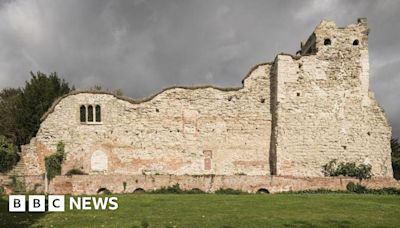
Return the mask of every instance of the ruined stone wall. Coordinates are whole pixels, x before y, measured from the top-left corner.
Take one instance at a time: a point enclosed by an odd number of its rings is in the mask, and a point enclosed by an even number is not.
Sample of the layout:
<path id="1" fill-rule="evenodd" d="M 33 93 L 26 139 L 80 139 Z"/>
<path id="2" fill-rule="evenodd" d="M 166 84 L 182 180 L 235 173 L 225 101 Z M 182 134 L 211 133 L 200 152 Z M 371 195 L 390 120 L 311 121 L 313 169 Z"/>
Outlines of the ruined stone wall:
<path id="1" fill-rule="evenodd" d="M 63 165 L 63 174 L 74 167 L 90 174 L 162 174 L 189 175 L 206 174 L 231 175 L 235 174 L 264 175 L 269 174 L 269 156 L 271 120 L 270 107 L 270 84 L 269 76 L 270 64 L 263 64 L 256 67 L 244 81 L 244 87 L 235 89 L 218 89 L 210 87 L 196 88 L 177 88 L 169 89 L 144 102 L 137 102 L 121 99 L 109 94 L 93 93 L 78 93 L 67 96 L 59 101 L 43 121 L 36 137 L 25 149 L 28 156 L 33 155 L 29 151 L 36 150 L 36 158 L 29 158 L 34 162 L 39 161 L 31 170 L 39 173 L 44 173 L 44 164 L 41 164 L 48 151 L 55 151 L 57 143 L 61 141 L 65 143 L 66 160 Z M 80 105 L 101 105 L 101 123 L 80 123 Z"/>
<path id="2" fill-rule="evenodd" d="M 315 35 L 317 52 L 297 59 L 287 55 L 279 55 L 274 67 L 277 75 L 277 89 L 276 110 L 277 122 L 276 133 L 277 175 L 306 176 L 322 176 L 322 166 L 335 158 L 340 162 L 351 162 L 371 164 L 373 175 L 391 177 L 392 173 L 390 153 L 390 142 L 391 130 L 384 116 L 383 111 L 377 104 L 371 92 L 368 91 L 369 64 L 368 55 L 368 29 L 364 20 L 344 28 L 339 28 L 332 22 L 322 22 L 316 29 L 313 35 Z M 358 46 L 352 43 L 358 41 Z"/>
<path id="3" fill-rule="evenodd" d="M 256 176 L 234 175 L 207 175 L 195 176 L 183 175 L 179 176 L 171 175 L 152 175 L 148 176 L 142 175 L 96 175 L 92 176 L 86 175 L 77 175 L 72 177 L 62 176 L 58 176 L 49 184 L 49 194 L 95 194 L 102 189 L 107 189 L 114 193 L 133 193 L 139 190 L 148 192 L 159 188 L 176 185 L 178 182 L 181 189 L 187 190 L 198 189 L 207 192 L 214 192 L 220 189 L 235 189 L 251 193 L 261 192 L 265 193 L 267 191 L 271 193 L 310 190 L 327 189 L 337 191 L 346 191 L 346 187 L 349 182 L 360 183 L 358 179 L 345 177 L 315 177 L 311 178 L 303 177 L 275 176 L 258 175 Z M 400 182 L 390 178 L 371 178 L 373 179 L 363 180 L 362 184 L 370 189 L 379 189 L 386 187 L 400 188 Z"/>
<path id="4" fill-rule="evenodd" d="M 146 189 L 165 186 L 177 181 L 189 186 L 212 191 L 209 187 L 212 181 L 214 188 L 231 187 L 252 191 L 263 186 L 271 188 L 271 191 L 302 190 L 314 187 L 344 188 L 343 182 L 332 179 L 318 179 L 323 175 L 322 166 L 335 159 L 339 162 L 351 162 L 371 164 L 374 177 L 383 179 L 378 186 L 384 186 L 392 176 L 390 149 L 391 130 L 380 108 L 369 89 L 368 29 L 365 19 L 341 29 L 332 22 L 323 21 L 316 29 L 306 44 L 302 45 L 301 56 L 278 55 L 273 63 L 256 65 L 244 80 L 242 88 L 224 88 L 205 87 L 189 88 L 177 87 L 169 89 L 140 102 L 100 92 L 74 92 L 57 101 L 45 116 L 37 135 L 30 144 L 22 147 L 22 154 L 28 174 L 41 176 L 45 171 L 43 158 L 55 152 L 57 143 L 61 141 L 65 143 L 66 159 L 63 164 L 62 174 L 74 168 L 95 176 L 75 177 L 71 179 L 58 177 L 50 186 L 74 192 L 93 193 L 102 183 L 113 191 L 121 192 L 123 178 L 132 183 L 133 178 L 146 179 L 150 176 L 159 177 L 161 182 L 146 181 Z M 80 105 L 101 105 L 101 123 L 80 123 Z M 83 186 L 91 177 L 100 179 L 85 190 Z M 204 181 L 198 181 L 197 175 L 203 176 Z M 140 186 L 131 183 L 131 188 Z M 315 177 L 310 180 L 303 177 Z"/>

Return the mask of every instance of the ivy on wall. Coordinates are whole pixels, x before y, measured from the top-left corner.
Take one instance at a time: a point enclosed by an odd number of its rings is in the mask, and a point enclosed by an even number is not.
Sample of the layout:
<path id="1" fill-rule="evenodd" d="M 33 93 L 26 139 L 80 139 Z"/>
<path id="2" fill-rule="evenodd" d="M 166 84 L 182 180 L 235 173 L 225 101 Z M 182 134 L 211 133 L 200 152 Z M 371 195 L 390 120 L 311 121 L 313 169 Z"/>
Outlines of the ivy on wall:
<path id="1" fill-rule="evenodd" d="M 323 166 L 323 172 L 325 176 L 344 176 L 355 177 L 359 179 L 359 180 L 371 178 L 372 174 L 371 172 L 372 166 L 368 164 L 369 165 L 363 164 L 359 164 L 358 166 L 353 162 L 344 163 L 342 162 L 338 164 L 336 158 L 335 160 L 331 160 L 330 162 Z"/>
<path id="2" fill-rule="evenodd" d="M 60 175 L 61 175 L 61 171 L 62 163 L 64 159 L 64 148 L 65 146 L 63 142 L 59 142 L 57 146 L 57 152 L 49 156 L 45 157 L 45 163 L 48 181 L 54 178 L 55 176 Z"/>

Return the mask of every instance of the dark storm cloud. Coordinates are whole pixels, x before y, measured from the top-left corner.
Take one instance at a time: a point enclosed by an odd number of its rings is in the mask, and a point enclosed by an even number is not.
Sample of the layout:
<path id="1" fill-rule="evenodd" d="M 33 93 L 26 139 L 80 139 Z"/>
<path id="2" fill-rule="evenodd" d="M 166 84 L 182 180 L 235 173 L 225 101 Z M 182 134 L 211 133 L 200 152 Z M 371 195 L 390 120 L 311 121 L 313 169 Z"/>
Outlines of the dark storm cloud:
<path id="1" fill-rule="evenodd" d="M 78 88 L 85 88 L 97 85 L 113 89 L 120 88 L 127 95 L 137 98 L 148 96 L 164 87 L 176 84 L 214 84 L 222 86 L 238 86 L 245 75 L 252 66 L 261 62 L 272 61 L 277 53 L 284 52 L 295 53 L 299 48 L 300 41 L 306 39 L 321 19 L 332 19 L 342 26 L 354 22 L 358 17 L 368 16 L 370 29 L 371 87 L 379 101 L 385 109 L 394 129 L 395 135 L 400 136 L 400 110 L 397 100 L 400 96 L 400 90 L 395 88 L 400 85 L 399 77 L 400 45 L 400 24 L 397 16 L 400 12 L 400 2 L 394 1 L 222 1 L 148 1 L 144 0 L 130 1 L 56 1 L 52 0 L 34 1 L 0 1 L 0 88 L 21 86 L 29 77 L 29 71 L 58 72 L 60 76 Z"/>

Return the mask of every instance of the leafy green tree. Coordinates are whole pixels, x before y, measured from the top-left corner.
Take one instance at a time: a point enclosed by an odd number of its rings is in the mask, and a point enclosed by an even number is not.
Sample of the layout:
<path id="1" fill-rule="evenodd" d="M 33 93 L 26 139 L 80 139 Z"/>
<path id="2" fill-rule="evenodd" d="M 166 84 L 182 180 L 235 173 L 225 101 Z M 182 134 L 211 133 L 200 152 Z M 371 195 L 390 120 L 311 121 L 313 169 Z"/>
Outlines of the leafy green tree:
<path id="1" fill-rule="evenodd" d="M 397 179 L 400 179 L 400 143 L 398 139 L 392 138 L 391 140 L 391 144 L 392 154 L 391 152 L 392 160 L 392 165 L 394 173 L 394 177 Z"/>
<path id="2" fill-rule="evenodd" d="M 31 138 L 35 136 L 39 127 L 40 123 L 40 119 L 43 115 L 57 98 L 65 94 L 69 93 L 71 89 L 68 84 L 64 80 L 59 78 L 56 73 L 52 73 L 48 76 L 40 72 L 39 71 L 36 75 L 31 72 L 32 77 L 30 81 L 26 82 L 26 84 L 21 97 L 21 112 L 19 116 L 19 122 L 23 123 L 25 132 L 21 132 L 22 136 L 21 140 L 17 143 L 20 145 L 28 143 Z"/>
<path id="3" fill-rule="evenodd" d="M 21 89 L 5 89 L 0 92 L 0 113 L 1 117 L 0 122 L 0 134 L 5 135 L 11 139 L 15 145 L 19 146 L 29 143 L 30 139 L 35 136 L 39 128 L 40 123 L 40 119 L 43 115 L 57 98 L 69 92 L 74 89 L 69 87 L 68 83 L 58 77 L 57 73 L 52 73 L 48 76 L 40 72 L 36 74 L 31 72 L 31 79 L 27 81 L 25 87 Z"/>
<path id="4" fill-rule="evenodd" d="M 14 143 L 16 142 L 20 131 L 19 124 L 15 115 L 19 112 L 22 91 L 21 89 L 6 88 L 0 91 L 0 134 L 8 138 Z"/>
<path id="5" fill-rule="evenodd" d="M 0 135 L 0 172 L 6 172 L 12 169 L 13 166 L 18 162 L 19 158 L 16 147 L 4 136 Z"/>

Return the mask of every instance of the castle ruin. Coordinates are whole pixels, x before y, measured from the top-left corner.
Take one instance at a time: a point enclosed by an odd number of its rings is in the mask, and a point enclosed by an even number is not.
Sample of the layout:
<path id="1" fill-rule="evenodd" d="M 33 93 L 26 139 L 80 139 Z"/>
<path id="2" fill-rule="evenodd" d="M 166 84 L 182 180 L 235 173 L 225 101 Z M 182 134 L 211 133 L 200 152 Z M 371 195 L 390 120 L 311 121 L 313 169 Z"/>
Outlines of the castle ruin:
<path id="1" fill-rule="evenodd" d="M 221 188 L 234 188 L 252 192 L 262 189 L 274 192 L 324 187 L 341 190 L 345 178 L 323 177 L 322 166 L 334 159 L 343 162 L 352 162 L 371 165 L 373 177 L 370 185 L 378 186 L 398 184 L 392 178 L 390 139 L 391 131 L 382 109 L 378 104 L 369 88 L 368 28 L 366 19 L 362 18 L 355 23 L 341 29 L 332 21 L 322 21 L 306 42 L 301 44 L 301 49 L 297 55 L 278 54 L 273 62 L 256 65 L 243 80 L 240 88 L 219 88 L 212 86 L 186 87 L 182 86 L 169 88 L 147 99 L 135 100 L 102 92 L 76 91 L 58 99 L 43 117 L 38 133 L 29 144 L 22 147 L 22 162 L 27 185 L 45 185 L 45 171 L 44 158 L 54 153 L 59 142 L 64 142 L 66 156 L 62 166 L 62 175 L 72 169 L 79 169 L 88 174 L 79 176 L 58 176 L 50 182 L 48 191 L 55 193 L 95 193 L 101 188 L 107 188 L 114 192 L 132 192 L 136 189 L 147 190 L 178 183 L 185 188 L 198 188 L 208 192 Z"/>

